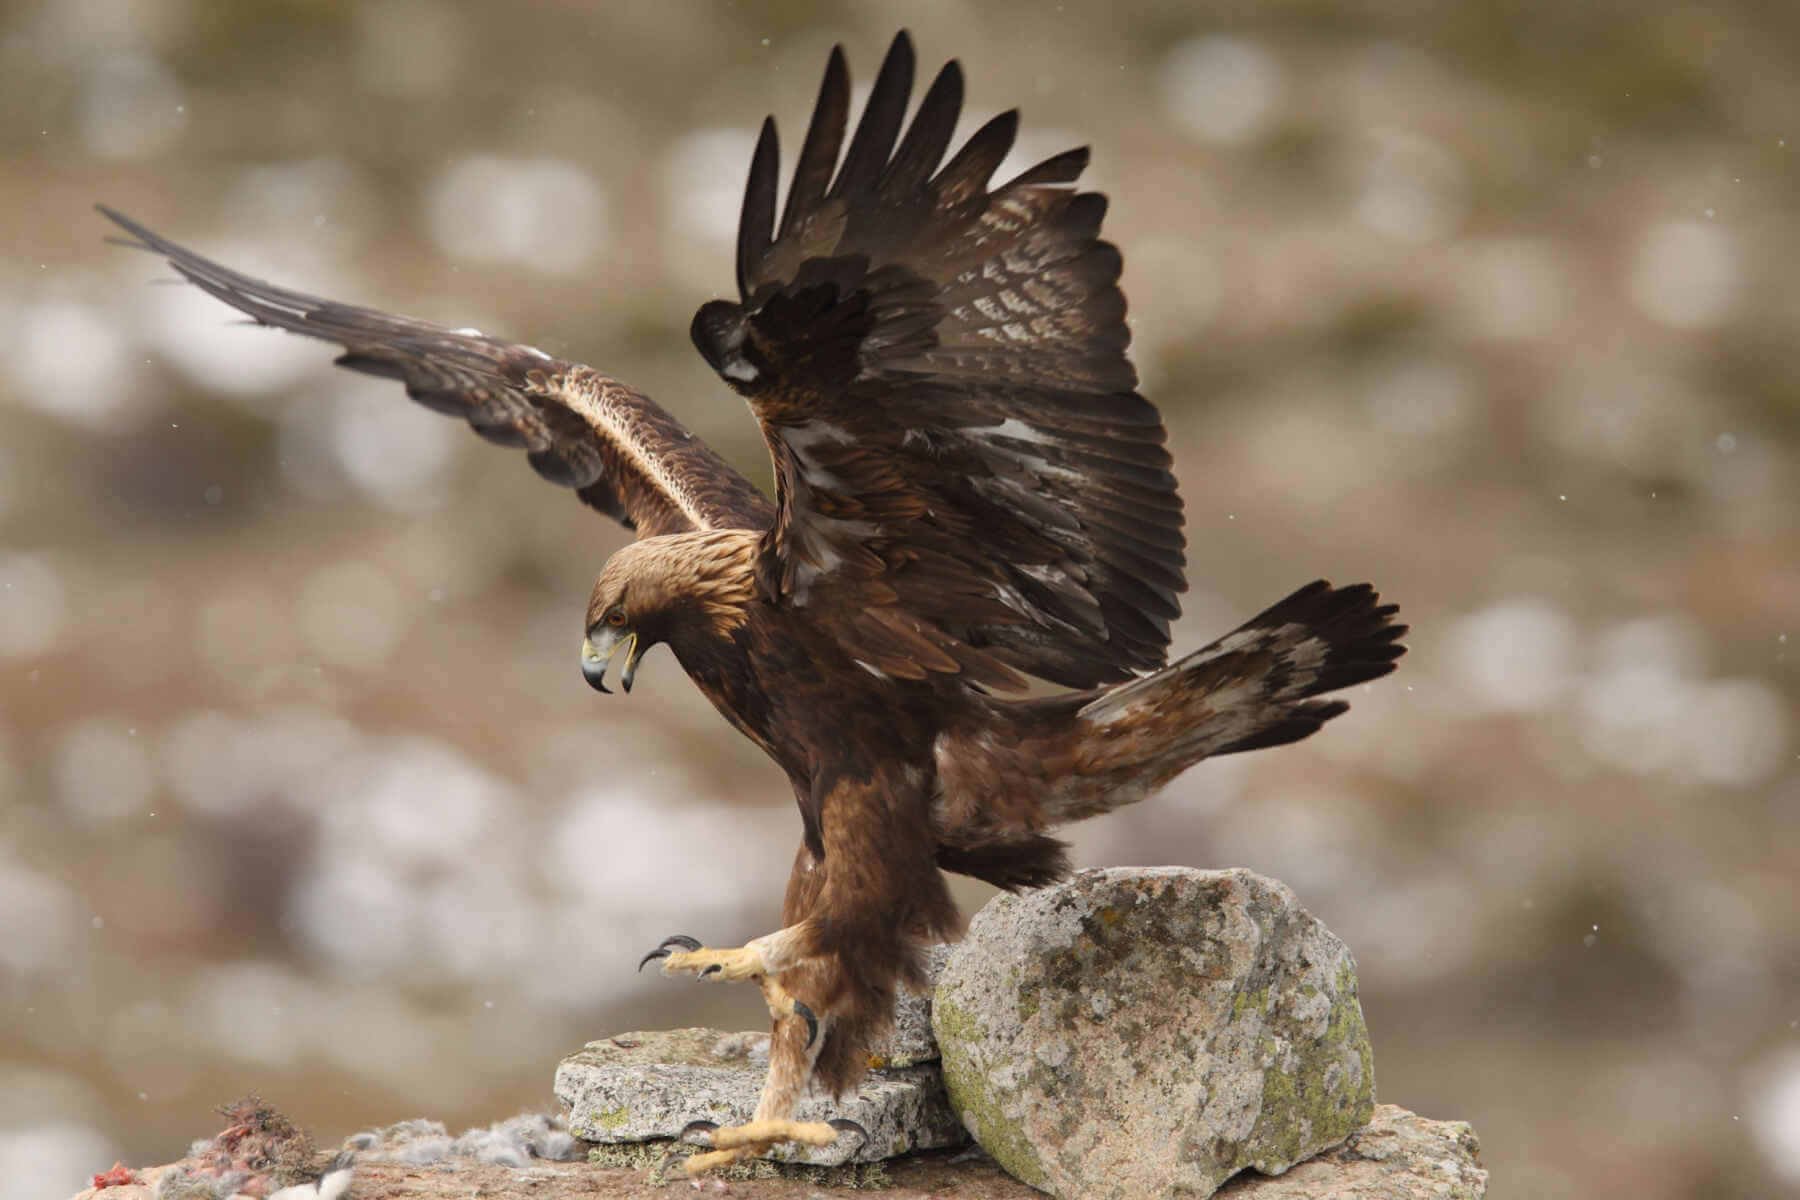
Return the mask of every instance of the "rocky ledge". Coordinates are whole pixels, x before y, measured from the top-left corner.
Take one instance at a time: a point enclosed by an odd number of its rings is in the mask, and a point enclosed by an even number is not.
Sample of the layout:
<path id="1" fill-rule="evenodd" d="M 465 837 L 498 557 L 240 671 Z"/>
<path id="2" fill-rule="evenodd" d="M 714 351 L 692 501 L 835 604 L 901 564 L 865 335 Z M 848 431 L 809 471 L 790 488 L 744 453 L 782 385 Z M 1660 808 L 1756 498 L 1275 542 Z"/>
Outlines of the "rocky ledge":
<path id="1" fill-rule="evenodd" d="M 197 1172 L 195 1159 L 165 1166 L 103 1172 L 101 1185 L 81 1191 L 74 1200 L 232 1200 L 237 1196 L 284 1200 L 505 1200 L 664 1200 L 673 1195 L 653 1162 L 633 1168 L 537 1157 L 531 1145 L 554 1150 L 554 1123 L 540 1116 L 518 1118 L 452 1137 L 436 1122 L 417 1120 L 350 1138 L 336 1156 L 316 1166 L 311 1179 L 282 1190 L 271 1172 L 222 1176 Z M 1431 1121 L 1391 1105 L 1380 1105 L 1371 1123 L 1338 1147 L 1275 1178 L 1249 1173 L 1227 1183 L 1217 1196 L 1238 1200 L 1482 1200 L 1487 1176 L 1478 1166 L 1476 1137 L 1465 1123 Z M 757 1180 L 708 1185 L 708 1193 L 771 1200 L 813 1200 L 841 1189 L 879 1187 L 884 1200 L 940 1200 L 948 1194 L 968 1200 L 1027 1200 L 1041 1193 L 1012 1178 L 978 1150 L 916 1153 L 846 1176 L 846 1169 L 762 1164 Z"/>
<path id="2" fill-rule="evenodd" d="M 868 1130 L 796 1162 L 739 1164 L 731 1179 L 756 1179 L 754 1194 L 784 1200 L 839 1186 L 883 1185 L 896 1200 L 954 1189 L 973 1200 L 1031 1196 L 1029 1187 L 1064 1197 L 1221 1196 L 1479 1200 L 1487 1186 L 1472 1129 L 1374 1103 L 1374 1071 L 1350 952 L 1279 883 L 1251 872 L 1167 868 L 1088 871 L 1057 887 L 994 900 L 977 915 L 963 944 L 935 951 L 936 993 L 905 1002 L 892 1039 L 875 1050 L 860 1096 L 841 1105 L 816 1097 L 800 1112 L 804 1120 L 846 1116 Z M 674 1140 L 690 1121 L 739 1122 L 751 1112 L 766 1064 L 766 1035 L 682 1030 L 621 1034 L 592 1043 L 560 1064 L 555 1084 L 566 1118 L 523 1117 L 453 1139 L 433 1122 L 408 1122 L 352 1139 L 334 1155 L 315 1154 L 303 1135 L 261 1107 L 172 1167 L 102 1172 L 88 1194 L 116 1200 L 175 1194 L 225 1200 L 237 1194 L 295 1200 L 393 1196 L 655 1196 L 670 1165 L 691 1151 Z"/>

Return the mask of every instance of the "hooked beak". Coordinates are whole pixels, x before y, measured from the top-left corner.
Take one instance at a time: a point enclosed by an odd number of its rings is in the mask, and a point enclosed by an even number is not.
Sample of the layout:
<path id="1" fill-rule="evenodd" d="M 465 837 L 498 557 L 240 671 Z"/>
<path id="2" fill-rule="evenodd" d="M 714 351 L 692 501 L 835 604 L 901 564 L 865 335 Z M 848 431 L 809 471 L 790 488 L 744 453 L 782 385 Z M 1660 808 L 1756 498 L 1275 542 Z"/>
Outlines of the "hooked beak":
<path id="1" fill-rule="evenodd" d="M 605 683 L 605 676 L 611 661 L 623 649 L 626 654 L 625 666 L 618 679 L 625 692 L 629 693 L 641 655 L 637 634 L 607 627 L 598 631 L 598 645 L 592 636 L 584 641 L 582 651 L 582 672 L 588 684 L 600 692 L 611 694 Z"/>

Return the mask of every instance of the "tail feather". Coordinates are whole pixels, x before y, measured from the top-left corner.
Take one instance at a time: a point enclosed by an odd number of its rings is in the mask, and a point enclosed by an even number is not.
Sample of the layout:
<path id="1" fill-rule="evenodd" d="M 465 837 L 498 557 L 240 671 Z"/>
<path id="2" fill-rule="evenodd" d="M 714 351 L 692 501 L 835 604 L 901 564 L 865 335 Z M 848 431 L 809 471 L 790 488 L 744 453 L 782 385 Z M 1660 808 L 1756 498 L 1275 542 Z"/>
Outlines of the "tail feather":
<path id="1" fill-rule="evenodd" d="M 1318 696 L 1390 674 L 1407 648 L 1397 641 L 1408 630 L 1368 583 L 1338 588 L 1320 580 L 1301 588 L 1224 637 L 1150 675 L 1083 695 L 1014 702 L 1004 706 L 1022 735 L 1010 746 L 988 734 L 938 747 L 938 865 L 981 877 L 1007 888 L 1036 886 L 1067 868 L 1061 845 L 1042 831 L 1136 803 L 1203 758 L 1286 744 L 1305 738 L 1348 709 L 1346 701 Z M 1015 779 L 1029 782 L 1015 797 L 994 784 Z"/>
<path id="2" fill-rule="evenodd" d="M 1208 757 L 1241 752 L 1287 744 L 1301 740 L 1315 732 L 1328 720 L 1349 710 L 1349 703 L 1342 701 L 1307 701 L 1294 706 L 1286 717 L 1269 723 L 1251 735 L 1223 745 L 1209 753 Z"/>
<path id="3" fill-rule="evenodd" d="M 1399 606 L 1379 603 L 1376 591 L 1367 583 L 1335 588 L 1322 579 L 1301 588 L 1222 638 L 1151 675 L 1105 691 L 1081 710 L 1081 716 L 1104 723 L 1131 709 L 1183 697 L 1221 693 L 1243 685 L 1254 685 L 1253 697 L 1264 705 L 1288 703 L 1371 680 L 1392 672 L 1406 648 L 1396 642 L 1409 628 L 1391 620 Z"/>
<path id="4" fill-rule="evenodd" d="M 1337 588 L 1318 580 L 1298 590 L 1217 641 L 1146 677 L 1107 689 L 1080 709 L 1077 717 L 1096 735 L 1091 782 L 1109 784 L 1114 799 L 1107 804 L 1098 788 L 1062 806 L 1065 819 L 1083 816 L 1136 799 L 1203 758 L 1285 744 L 1305 738 L 1350 707 L 1343 701 L 1312 698 L 1389 674 L 1406 648 L 1397 643 L 1408 627 L 1393 620 L 1398 606 L 1383 603 L 1368 583 Z M 1127 777 L 1138 787 L 1119 787 Z"/>
<path id="5" fill-rule="evenodd" d="M 1391 620 L 1399 606 L 1379 604 L 1377 592 L 1367 583 L 1335 589 L 1321 579 L 1296 591 L 1223 639 L 1175 664 L 1175 669 L 1191 676 L 1208 671 L 1228 675 L 1238 662 L 1272 655 L 1271 666 L 1262 683 L 1262 695 L 1272 711 L 1266 724 L 1250 734 L 1210 751 L 1212 755 L 1240 752 L 1295 742 L 1318 730 L 1324 722 L 1349 710 L 1347 701 L 1310 701 L 1311 697 L 1369 681 L 1391 673 L 1407 648 L 1397 642 L 1409 627 Z"/>

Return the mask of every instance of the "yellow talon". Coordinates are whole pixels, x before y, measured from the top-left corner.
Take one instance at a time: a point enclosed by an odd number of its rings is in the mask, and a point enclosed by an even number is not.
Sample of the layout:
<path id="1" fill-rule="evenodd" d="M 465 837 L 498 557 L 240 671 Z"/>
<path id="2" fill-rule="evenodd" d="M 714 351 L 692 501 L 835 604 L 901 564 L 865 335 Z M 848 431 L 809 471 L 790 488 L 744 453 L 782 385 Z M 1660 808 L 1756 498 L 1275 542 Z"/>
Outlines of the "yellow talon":
<path id="1" fill-rule="evenodd" d="M 712 1144 L 715 1150 L 755 1146 L 760 1151 L 782 1142 L 797 1142 L 812 1146 L 823 1146 L 832 1144 L 838 1136 L 838 1130 L 825 1122 L 797 1122 L 789 1120 L 770 1120 L 723 1127 L 712 1132 Z"/>
<path id="2" fill-rule="evenodd" d="M 758 980 L 768 1009 L 773 1019 L 778 1020 L 796 1015 L 798 1002 L 772 978 L 765 976 Z"/>
<path id="3" fill-rule="evenodd" d="M 765 1003 L 773 1019 L 777 1021 L 796 1016 L 805 1023 L 806 1036 L 803 1046 L 810 1049 L 819 1036 L 819 1020 L 809 1007 L 795 998 L 771 978 L 765 976 L 758 979 L 763 992 Z"/>
<path id="4" fill-rule="evenodd" d="M 686 935 L 677 935 L 666 939 L 640 961 L 639 968 L 659 959 L 664 973 L 691 972 L 701 979 L 716 979 L 729 982 L 755 980 L 761 986 L 767 1007 L 775 1020 L 798 1016 L 805 1022 L 807 1033 L 804 1045 L 810 1048 L 818 1037 L 819 1023 L 815 1014 L 803 1003 L 796 1000 L 772 978 L 766 961 L 755 943 L 744 947 L 721 949 L 708 948 Z"/>
<path id="5" fill-rule="evenodd" d="M 833 1144 L 841 1130 L 826 1122 L 796 1122 L 789 1120 L 768 1120 L 718 1128 L 710 1133 L 714 1149 L 688 1158 L 683 1167 L 685 1174 L 693 1176 L 761 1154 L 779 1143 L 796 1142 L 810 1146 L 824 1146 Z"/>
<path id="6" fill-rule="evenodd" d="M 683 1171 L 690 1176 L 696 1176 L 717 1168 L 728 1166 L 750 1156 L 750 1152 L 743 1149 L 720 1151 L 710 1151 L 692 1156 L 683 1164 Z"/>

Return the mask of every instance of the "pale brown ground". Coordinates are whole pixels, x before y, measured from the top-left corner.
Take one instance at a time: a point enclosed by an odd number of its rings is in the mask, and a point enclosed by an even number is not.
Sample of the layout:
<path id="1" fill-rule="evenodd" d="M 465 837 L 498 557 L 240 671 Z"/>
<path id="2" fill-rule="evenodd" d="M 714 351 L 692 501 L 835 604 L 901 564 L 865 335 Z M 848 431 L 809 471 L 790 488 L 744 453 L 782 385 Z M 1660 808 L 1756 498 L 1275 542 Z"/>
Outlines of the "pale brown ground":
<path id="1" fill-rule="evenodd" d="M 489 1166 L 459 1166 L 452 1170 L 383 1163 L 358 1165 L 350 1200 L 454 1200 L 477 1195 L 486 1200 L 560 1200 L 564 1197 L 591 1197 L 595 1200 L 648 1200 L 697 1193 L 703 1196 L 752 1196 L 760 1200 L 809 1200 L 822 1194 L 851 1196 L 852 1190 L 825 1187 L 812 1178 L 765 1178 L 747 1181 L 703 1180 L 694 1185 L 682 1179 L 666 1185 L 649 1182 L 643 1169 L 596 1167 L 585 1163 L 537 1164 L 523 1170 Z M 942 1152 L 893 1161 L 885 1166 L 886 1184 L 870 1191 L 888 1200 L 1021 1200 L 1042 1195 L 1008 1176 L 989 1160 L 954 1161 L 961 1152 Z"/>

